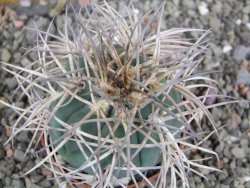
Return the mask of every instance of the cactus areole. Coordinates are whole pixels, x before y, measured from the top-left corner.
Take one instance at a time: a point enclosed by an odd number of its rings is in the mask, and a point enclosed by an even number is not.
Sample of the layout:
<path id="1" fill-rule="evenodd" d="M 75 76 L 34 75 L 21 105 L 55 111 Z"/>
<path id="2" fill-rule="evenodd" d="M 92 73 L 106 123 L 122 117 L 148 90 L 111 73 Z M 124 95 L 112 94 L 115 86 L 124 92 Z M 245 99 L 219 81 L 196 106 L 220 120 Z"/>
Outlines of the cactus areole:
<path id="1" fill-rule="evenodd" d="M 177 117 L 167 120 L 156 118 L 160 115 L 176 113 L 175 105 L 181 102 L 181 96 L 172 88 L 169 92 L 168 99 L 161 94 L 156 98 L 152 98 L 155 103 L 151 102 L 145 103 L 150 97 L 150 91 L 158 91 L 162 82 L 166 82 L 164 79 L 156 80 L 154 84 L 147 86 L 148 90 L 138 90 L 133 83 L 129 83 L 129 79 L 134 77 L 136 62 L 134 58 L 130 63 L 127 73 L 128 80 L 125 84 L 121 75 L 116 77 L 118 71 L 114 68 L 111 72 L 107 72 L 107 81 L 104 83 L 93 83 L 91 89 L 87 80 L 83 84 L 83 88 L 73 97 L 70 95 L 62 101 L 61 97 L 52 103 L 50 110 L 53 114 L 49 124 L 51 127 L 50 136 L 55 148 L 63 139 L 70 138 L 58 151 L 59 155 L 73 168 L 79 168 L 87 174 L 96 174 L 100 170 L 103 174 L 107 168 L 113 168 L 113 175 L 118 178 L 128 177 L 132 174 L 139 174 L 133 167 L 148 167 L 149 169 L 161 163 L 163 156 L 161 148 L 161 137 L 170 133 L 177 132 L 174 137 L 180 137 L 180 127 L 183 125 Z M 139 57 L 140 65 L 145 63 L 147 58 Z M 169 131 L 159 131 L 159 126 L 164 126 Z M 157 103 L 170 111 L 157 108 Z M 124 58 L 120 57 L 123 64 L 124 64 Z M 91 102 L 92 106 L 85 101 Z M 129 168 L 133 169 L 129 172 Z"/>

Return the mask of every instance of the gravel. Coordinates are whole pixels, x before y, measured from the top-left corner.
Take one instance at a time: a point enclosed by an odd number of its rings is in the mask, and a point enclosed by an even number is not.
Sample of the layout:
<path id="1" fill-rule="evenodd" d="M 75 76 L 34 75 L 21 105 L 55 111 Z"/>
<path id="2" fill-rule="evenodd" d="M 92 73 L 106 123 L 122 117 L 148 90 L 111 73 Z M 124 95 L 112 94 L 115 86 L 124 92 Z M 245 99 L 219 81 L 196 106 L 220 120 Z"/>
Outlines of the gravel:
<path id="1" fill-rule="evenodd" d="M 217 80 L 222 89 L 222 93 L 236 98 L 250 100 L 250 1 L 242 1 L 234 0 L 226 1 L 204 0 L 168 0 L 166 3 L 163 28 L 182 27 L 188 27 L 204 29 L 211 29 L 212 33 L 210 36 L 209 46 L 211 53 L 206 56 L 200 67 L 201 71 L 208 71 L 217 70 L 220 72 L 211 74 L 211 77 Z M 218 154 L 221 165 L 222 172 L 212 172 L 204 169 L 202 171 L 208 179 L 208 181 L 194 175 L 190 176 L 191 187 L 206 188 L 212 187 L 219 188 L 250 188 L 250 115 L 249 104 L 245 103 L 241 103 L 222 107 L 215 109 L 211 112 L 215 117 L 218 127 L 228 125 L 222 129 L 218 130 L 220 140 L 215 136 L 210 137 L 205 144 L 207 148 L 213 148 Z M 16 178 L 26 172 L 36 164 L 36 158 L 30 155 L 24 156 L 25 151 L 29 143 L 29 134 L 23 132 L 16 137 L 16 141 L 13 146 L 4 144 L 7 139 L 7 132 L 3 125 L 11 125 L 15 116 L 12 111 L 0 105 L 0 187 L 9 188 L 17 187 L 34 188 L 58 187 L 45 168 L 41 167 L 23 178 Z M 24 53 L 35 44 L 36 35 L 33 31 L 24 29 L 27 27 L 34 27 L 34 21 L 38 29 L 46 31 L 51 21 L 48 14 L 51 8 L 51 4 L 46 4 L 47 1 L 40 1 L 46 3 L 28 7 L 13 7 L 14 11 L 9 13 L 9 19 L 5 21 L 4 27 L 0 28 L 0 60 L 6 62 L 18 65 L 27 66 L 37 57 L 32 53 L 27 56 L 23 57 Z M 0 69 L 0 98 L 7 101 L 11 101 L 10 93 L 16 89 L 17 83 L 9 74 Z M 62 22 L 65 18 L 61 13 L 54 21 L 51 26 L 50 33 L 54 34 L 57 32 L 56 27 L 63 29 Z M 145 1 L 134 0 L 135 6 L 144 12 L 152 6 L 149 0 Z M 210 166 L 216 166 L 216 160 L 203 161 Z M 196 158 L 210 157 L 197 152 L 194 154 Z M 204 121 L 203 125 L 205 130 L 209 131 L 208 122 Z M 198 33 L 191 33 L 192 36 L 196 37 Z M 70 24 L 73 24 L 71 18 L 68 18 Z M 56 0 L 47 2 L 55 4 Z M 222 102 L 224 99 L 216 99 Z M 221 151 L 221 143 L 223 147 Z"/>
<path id="2" fill-rule="evenodd" d="M 240 148 L 237 146 L 235 147 L 231 150 L 231 151 L 234 157 L 238 159 L 244 159 L 246 155 L 246 153 L 244 149 L 245 148 Z"/>
<path id="3" fill-rule="evenodd" d="M 8 49 L 4 48 L 3 50 L 2 48 L 1 59 L 1 60 L 5 62 L 9 62 L 9 60 L 10 60 L 12 56 Z"/>
<path id="4" fill-rule="evenodd" d="M 239 63 L 240 62 L 245 59 L 250 58 L 250 57 L 247 56 L 250 56 L 250 46 L 248 47 L 249 46 L 239 45 L 234 49 L 233 56 L 234 60 Z"/>

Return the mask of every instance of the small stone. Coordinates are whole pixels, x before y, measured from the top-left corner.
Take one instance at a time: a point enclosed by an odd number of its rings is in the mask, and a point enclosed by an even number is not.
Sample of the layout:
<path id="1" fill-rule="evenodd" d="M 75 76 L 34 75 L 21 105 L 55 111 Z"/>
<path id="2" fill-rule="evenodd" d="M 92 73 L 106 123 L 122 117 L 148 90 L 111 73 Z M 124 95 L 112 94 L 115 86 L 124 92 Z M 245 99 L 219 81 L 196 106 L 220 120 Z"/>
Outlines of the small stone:
<path id="1" fill-rule="evenodd" d="M 242 11 L 244 14 L 250 14 L 250 4 L 249 6 L 245 6 Z"/>
<path id="2" fill-rule="evenodd" d="M 14 152 L 14 159 L 17 161 L 22 162 L 26 162 L 28 159 L 28 157 L 24 155 L 26 154 L 22 151 L 16 149 Z"/>
<path id="3" fill-rule="evenodd" d="M 230 186 L 228 185 L 220 184 L 220 186 L 218 187 L 223 188 L 230 188 Z"/>
<path id="4" fill-rule="evenodd" d="M 238 86 L 240 84 L 250 84 L 250 74 L 247 70 L 243 69 L 244 70 L 240 70 L 237 75 L 237 82 Z"/>
<path id="5" fill-rule="evenodd" d="M 20 60 L 22 56 L 20 52 L 16 52 L 14 55 L 14 58 L 15 62 L 20 62 Z"/>
<path id="6" fill-rule="evenodd" d="M 67 2 L 67 0 L 59 0 L 61 1 L 57 1 L 57 3 L 55 7 L 51 10 L 50 9 L 49 15 L 50 17 L 54 17 L 59 15 L 65 8 L 65 6 Z"/>
<path id="7" fill-rule="evenodd" d="M 5 184 L 8 186 L 10 186 L 11 182 L 11 179 L 8 175 L 5 179 Z M 12 187 L 11 186 L 11 188 L 12 188 Z"/>
<path id="8" fill-rule="evenodd" d="M 238 185 L 237 188 L 245 188 L 245 186 L 241 184 L 242 185 Z"/>
<path id="9" fill-rule="evenodd" d="M 250 102 L 250 90 L 248 90 L 246 96 L 247 96 L 247 100 L 249 100 Z"/>
<path id="10" fill-rule="evenodd" d="M 236 128 L 240 125 L 241 121 L 241 117 L 235 112 L 232 112 L 232 117 L 231 115 L 232 119 L 232 126 Z"/>
<path id="11" fill-rule="evenodd" d="M 88 5 L 89 3 L 90 5 L 90 0 L 78 0 L 78 5 L 82 8 Z M 137 10 L 139 11 L 138 8 Z M 135 8 L 135 10 L 136 10 L 136 9 Z"/>
<path id="12" fill-rule="evenodd" d="M 248 23 L 246 23 L 246 27 L 250 30 L 250 22 Z"/>
<path id="13" fill-rule="evenodd" d="M 19 38 L 24 34 L 22 30 L 20 31 L 18 31 L 14 33 L 14 37 L 15 39 Z"/>
<path id="14" fill-rule="evenodd" d="M 213 5 L 212 6 L 211 10 L 212 9 L 211 13 L 212 12 L 218 14 L 222 12 L 222 3 L 218 1 L 215 1 L 217 2 Z"/>
<path id="15" fill-rule="evenodd" d="M 203 2 L 199 5 L 198 6 L 198 10 L 201 16 L 202 15 L 203 16 L 208 14 L 209 12 L 209 10 L 206 3 L 204 2 Z"/>
<path id="16" fill-rule="evenodd" d="M 234 22 L 238 25 L 240 25 L 242 22 L 242 20 L 240 19 L 238 19 Z"/>
<path id="17" fill-rule="evenodd" d="M 238 45 L 234 50 L 233 55 L 234 61 L 235 59 L 238 63 L 247 58 L 247 57 L 250 53 L 250 47 L 241 45 Z"/>
<path id="18" fill-rule="evenodd" d="M 41 175 L 33 175 L 35 176 L 31 176 L 30 179 L 32 183 L 36 183 L 40 181 L 45 177 Z"/>
<path id="19" fill-rule="evenodd" d="M 229 16 L 229 15 L 231 12 L 232 8 L 228 3 L 224 3 L 223 8 L 224 17 L 225 16 Z"/>
<path id="20" fill-rule="evenodd" d="M 236 165 L 236 162 L 234 158 L 230 163 L 230 165 L 229 165 L 232 170 L 235 169 Z"/>
<path id="21" fill-rule="evenodd" d="M 218 31 L 219 31 L 221 23 L 219 19 L 215 16 L 212 16 L 209 21 L 209 24 L 212 29 L 217 32 Z"/>
<path id="22" fill-rule="evenodd" d="M 247 139 L 243 138 L 240 140 L 240 144 L 242 148 L 247 148 L 249 143 L 249 141 Z"/>
<path id="23" fill-rule="evenodd" d="M 5 48 L 2 50 L 1 56 L 1 60 L 5 62 L 9 62 L 9 60 L 10 60 L 12 56 L 10 52 Z"/>
<path id="24" fill-rule="evenodd" d="M 29 0 L 20 0 L 20 5 L 23 7 L 30 7 L 31 5 L 31 1 Z"/>
<path id="25" fill-rule="evenodd" d="M 27 131 L 23 131 L 19 133 L 16 137 L 17 141 L 22 142 L 29 142 L 30 140 L 28 134 L 28 132 Z"/>
<path id="26" fill-rule="evenodd" d="M 5 176 L 6 175 L 2 172 L 0 172 L 0 180 L 4 178 Z"/>
<path id="27" fill-rule="evenodd" d="M 225 138 L 228 138 L 226 140 L 229 144 L 237 142 L 241 139 L 240 138 L 235 136 L 229 135 Z"/>
<path id="28" fill-rule="evenodd" d="M 6 151 L 6 156 L 8 157 L 12 157 L 13 155 L 13 150 L 11 148 L 7 148 Z"/>
<path id="29" fill-rule="evenodd" d="M 234 156 L 239 159 L 241 159 L 245 158 L 245 150 L 243 148 L 235 147 L 231 150 L 231 151 Z"/>
<path id="30" fill-rule="evenodd" d="M 22 27 L 24 24 L 25 23 L 21 20 L 14 20 L 13 23 L 16 29 L 17 27 L 18 29 Z"/>
<path id="31" fill-rule="evenodd" d="M 242 17 L 242 23 L 246 24 L 247 23 L 249 22 L 249 18 L 248 15 L 244 14 Z"/>
<path id="32" fill-rule="evenodd" d="M 31 187 L 34 188 L 42 188 L 42 187 L 35 184 L 32 184 Z"/>
<path id="33" fill-rule="evenodd" d="M 203 175 L 208 175 L 210 171 L 209 169 L 201 168 L 200 171 Z"/>
<path id="34" fill-rule="evenodd" d="M 230 45 L 225 45 L 222 50 L 224 54 L 230 52 L 232 50 L 232 46 Z"/>
<path id="35" fill-rule="evenodd" d="M 230 158 L 232 154 L 231 155 L 230 148 L 229 147 L 225 147 L 223 151 L 224 156 L 227 156 L 225 157 Z"/>
<path id="36" fill-rule="evenodd" d="M 23 67 L 26 67 L 31 64 L 30 60 L 28 58 L 24 57 L 23 59 L 22 57 L 21 64 Z"/>
<path id="37" fill-rule="evenodd" d="M 218 179 L 221 180 L 222 180 L 228 177 L 228 171 L 227 170 L 223 170 L 223 172 L 219 174 L 219 175 Z"/>
<path id="38" fill-rule="evenodd" d="M 250 32 L 249 31 L 246 31 L 242 32 L 239 34 L 242 40 L 246 43 L 250 43 Z"/>
<path id="39" fill-rule="evenodd" d="M 39 183 L 40 186 L 44 188 L 50 188 L 52 184 L 51 183 L 49 180 L 43 179 L 45 180 L 43 180 L 40 182 Z"/>
<path id="40" fill-rule="evenodd" d="M 9 90 L 12 90 L 16 88 L 18 84 L 17 80 L 14 78 L 9 78 L 5 79 L 4 83 L 6 84 Z"/>
<path id="41" fill-rule="evenodd" d="M 215 57 L 219 57 L 223 54 L 222 47 L 218 47 L 217 45 L 211 43 L 210 46 L 212 50 Z"/>
<path id="42" fill-rule="evenodd" d="M 243 181 L 246 182 L 250 182 L 250 176 L 245 176 L 244 178 L 243 176 Z"/>
<path id="43" fill-rule="evenodd" d="M 25 187 L 28 188 L 32 188 L 31 185 L 32 185 L 31 180 L 27 177 L 24 178 L 25 182 Z"/>
<path id="44" fill-rule="evenodd" d="M 12 158 L 8 158 L 3 161 L 0 161 L 0 171 L 1 171 L 7 175 L 8 176 L 10 176 L 14 170 L 15 168 L 15 163 Z"/>
<path id="45" fill-rule="evenodd" d="M 183 6 L 189 8 L 189 9 L 193 9 L 195 6 L 195 5 L 194 1 L 187 0 L 183 0 L 181 1 Z"/>
<path id="46" fill-rule="evenodd" d="M 24 185 L 24 183 L 19 179 L 13 179 L 12 182 L 12 186 L 13 184 L 14 188 L 25 188 Z"/>

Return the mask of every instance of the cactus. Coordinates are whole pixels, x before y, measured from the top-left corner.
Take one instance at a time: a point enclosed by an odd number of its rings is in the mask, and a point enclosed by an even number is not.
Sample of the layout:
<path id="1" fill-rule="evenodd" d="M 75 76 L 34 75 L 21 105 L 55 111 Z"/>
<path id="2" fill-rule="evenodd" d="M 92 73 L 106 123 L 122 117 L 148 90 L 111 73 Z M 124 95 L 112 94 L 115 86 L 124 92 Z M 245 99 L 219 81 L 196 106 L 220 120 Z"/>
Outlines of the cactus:
<path id="1" fill-rule="evenodd" d="M 80 127 L 80 131 L 90 135 L 84 137 L 85 141 L 90 145 L 91 150 L 84 144 L 79 145 L 74 141 L 69 141 L 62 146 L 58 152 L 63 158 L 66 161 L 71 165 L 76 168 L 86 163 L 94 160 L 93 153 L 97 148 L 96 146 L 91 146 L 91 143 L 99 144 L 97 138 L 104 140 L 107 136 L 113 142 L 123 142 L 127 141 L 131 144 L 136 144 L 139 146 L 146 140 L 145 146 L 154 143 L 146 138 L 140 131 L 149 134 L 154 141 L 155 142 L 160 143 L 160 135 L 150 129 L 149 124 L 143 123 L 133 122 L 136 126 L 141 127 L 139 131 L 135 129 L 131 128 L 131 130 L 126 132 L 126 127 L 123 127 L 123 124 L 119 124 L 115 128 L 115 122 L 103 123 L 100 124 L 100 130 L 98 130 L 98 124 L 95 119 L 97 118 L 96 111 L 91 117 L 86 117 L 91 110 L 91 107 L 74 98 L 71 101 L 69 97 L 65 102 L 66 104 L 61 106 L 55 113 L 55 117 L 61 121 L 70 125 L 78 122 L 85 118 L 89 120 L 95 120 L 94 122 L 88 123 L 83 123 Z M 155 146 L 156 147 L 142 148 L 135 156 L 133 155 L 139 147 L 131 148 L 129 146 L 131 160 L 136 167 L 155 167 L 161 160 L 161 151 L 159 147 Z M 110 105 L 109 108 L 107 103 L 104 109 L 107 118 L 115 118 L 118 116 L 117 112 L 117 108 Z M 150 104 L 141 109 L 141 115 L 144 121 L 147 121 L 149 116 L 153 111 L 153 105 Z M 112 153 L 98 162 L 102 170 L 112 163 L 114 153 Z M 181 128 L 182 124 L 176 119 L 164 121 L 165 126 L 166 125 L 174 127 L 173 132 Z M 50 134 L 52 141 L 55 142 L 63 138 L 64 133 L 60 131 L 52 130 Z M 86 83 L 85 87 L 77 95 L 89 101 L 92 100 L 89 94 L 89 88 Z M 169 96 L 173 99 L 176 104 L 181 102 L 180 94 L 171 89 Z M 52 128 L 65 129 L 55 118 L 53 118 L 49 123 Z M 125 163 L 124 159 L 119 155 L 116 160 L 116 168 L 124 167 Z M 94 174 L 93 169 L 87 168 L 83 171 L 89 174 Z M 122 144 L 123 147 L 119 148 L 126 155 L 128 148 Z M 119 177 L 126 177 L 127 173 L 117 172 Z M 105 154 L 105 147 L 101 148 L 98 155 Z M 172 103 L 166 100 L 164 103 L 167 107 L 171 107 Z M 53 110 L 58 102 L 54 101 L 51 108 Z M 125 110 L 129 111 L 129 106 L 125 103 Z M 80 147 L 86 152 L 86 157 L 82 153 Z M 111 143 L 103 141 L 103 144 L 107 146 Z M 101 105 L 105 105 L 105 101 L 100 100 Z M 113 130 L 114 135 L 111 135 L 109 128 Z M 134 118 L 139 119 L 139 114 Z M 96 137 L 96 139 L 91 139 L 91 137 Z"/>
<path id="2" fill-rule="evenodd" d="M 177 180 L 185 187 L 189 187 L 188 176 L 189 171 L 202 176 L 196 168 L 217 169 L 188 159 L 188 152 L 194 148 L 218 157 L 216 153 L 200 146 L 210 134 L 203 133 L 200 125 L 201 119 L 206 116 L 214 129 L 213 133 L 217 133 L 216 125 L 208 109 L 225 103 L 206 106 L 206 98 L 215 97 L 209 94 L 209 89 L 215 89 L 216 81 L 195 72 L 206 51 L 205 37 L 210 32 L 196 29 L 172 29 L 161 31 L 161 22 L 165 3 L 155 6 L 154 10 L 143 17 L 139 17 L 131 3 L 127 4 L 119 11 L 115 10 L 111 5 L 104 1 L 103 6 L 92 3 L 86 7 L 85 15 L 75 13 L 76 26 L 72 28 L 65 18 L 65 27 L 58 37 L 49 33 L 49 27 L 47 32 L 36 29 L 38 40 L 36 49 L 39 59 L 29 66 L 23 67 L 1 62 L 5 66 L 5 70 L 13 74 L 18 81 L 24 96 L 28 97 L 29 105 L 25 110 L 0 101 L 16 110 L 20 115 L 13 127 L 13 133 L 9 141 L 23 130 L 31 130 L 34 134 L 27 151 L 31 151 L 34 141 L 37 140 L 36 147 L 43 138 L 45 148 L 37 153 L 47 152 L 45 156 L 36 166 L 29 170 L 26 175 L 43 164 L 52 171 L 58 182 L 67 181 L 72 187 L 75 181 L 91 187 L 111 187 L 120 186 L 124 187 L 131 184 L 138 187 L 141 180 L 151 187 L 177 187 Z M 199 39 L 189 39 L 184 37 L 187 32 L 201 32 Z M 159 174 L 155 182 L 150 181 L 150 172 Z M 196 95 L 197 88 L 208 91 L 201 95 Z M 144 22 L 149 14 L 151 16 L 147 23 Z M 153 22 L 157 23 L 157 27 L 152 27 Z M 196 127 L 200 128 L 200 132 L 195 131 Z"/>

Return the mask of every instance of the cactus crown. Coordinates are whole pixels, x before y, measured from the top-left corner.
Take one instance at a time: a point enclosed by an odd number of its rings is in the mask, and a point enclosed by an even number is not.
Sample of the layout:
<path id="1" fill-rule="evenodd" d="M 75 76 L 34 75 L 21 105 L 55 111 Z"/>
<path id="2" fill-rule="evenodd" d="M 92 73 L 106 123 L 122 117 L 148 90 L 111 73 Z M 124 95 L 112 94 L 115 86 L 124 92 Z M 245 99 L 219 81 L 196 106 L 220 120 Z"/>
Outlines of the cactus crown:
<path id="1" fill-rule="evenodd" d="M 161 31 L 161 25 L 164 8 L 164 2 L 140 18 L 132 4 L 127 4 L 119 11 L 115 10 L 111 5 L 104 1 L 104 5 L 91 4 L 84 8 L 84 14 L 75 13 L 76 24 L 74 28 L 68 23 L 66 17 L 64 30 L 57 36 L 36 29 L 38 38 L 36 48 L 38 55 L 38 60 L 31 65 L 24 68 L 9 64 L 2 63 L 20 72 L 15 72 L 5 68 L 15 76 L 19 83 L 24 95 L 28 97 L 30 104 L 25 110 L 13 106 L 21 115 L 14 126 L 14 133 L 10 139 L 23 130 L 34 130 L 34 135 L 27 151 L 31 149 L 33 140 L 45 139 L 44 149 L 47 154 L 45 158 L 27 173 L 42 165 L 52 170 L 58 181 L 64 179 L 72 184 L 72 177 L 92 187 L 102 187 L 125 186 L 133 182 L 138 187 L 138 180 L 142 179 L 151 187 L 158 187 L 177 186 L 177 180 L 181 181 L 183 186 L 188 186 L 187 172 L 191 171 L 202 176 L 194 167 L 214 169 L 200 164 L 196 161 L 189 160 L 187 156 L 189 150 L 193 148 L 218 156 L 213 152 L 199 146 L 208 135 L 202 132 L 194 132 L 195 126 L 200 126 L 200 120 L 202 116 L 206 115 L 215 129 L 215 123 L 208 109 L 214 105 L 206 106 L 205 102 L 209 91 L 200 96 L 195 95 L 194 91 L 198 88 L 209 90 L 214 89 L 215 81 L 194 72 L 201 61 L 202 57 L 206 50 L 206 45 L 204 39 L 208 32 L 194 29 L 173 29 Z M 202 36 L 198 40 L 184 38 L 184 34 L 189 32 L 200 32 Z M 151 171 L 160 173 L 155 182 L 148 181 Z M 196 84 L 194 80 L 199 80 L 203 84 Z M 24 118 L 25 124 L 19 124 Z M 154 28 L 152 23 L 158 23 Z M 41 133 L 37 139 L 37 132 Z"/>

